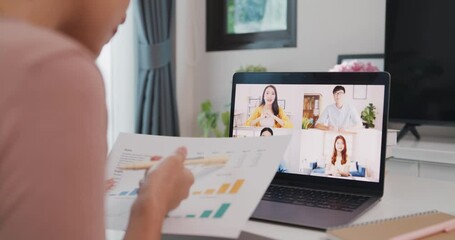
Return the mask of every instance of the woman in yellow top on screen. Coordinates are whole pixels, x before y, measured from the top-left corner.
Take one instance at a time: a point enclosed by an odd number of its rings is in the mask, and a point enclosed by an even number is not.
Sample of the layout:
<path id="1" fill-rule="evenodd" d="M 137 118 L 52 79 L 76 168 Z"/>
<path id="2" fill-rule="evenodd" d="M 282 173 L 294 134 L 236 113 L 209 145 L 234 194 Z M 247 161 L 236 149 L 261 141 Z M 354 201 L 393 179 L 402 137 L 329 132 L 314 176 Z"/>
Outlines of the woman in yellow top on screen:
<path id="1" fill-rule="evenodd" d="M 261 103 L 254 111 L 244 125 L 251 126 L 265 127 L 284 128 L 292 128 L 292 124 L 282 108 L 278 106 L 278 100 L 276 88 L 272 84 L 265 87 L 262 95 L 262 99 Z"/>

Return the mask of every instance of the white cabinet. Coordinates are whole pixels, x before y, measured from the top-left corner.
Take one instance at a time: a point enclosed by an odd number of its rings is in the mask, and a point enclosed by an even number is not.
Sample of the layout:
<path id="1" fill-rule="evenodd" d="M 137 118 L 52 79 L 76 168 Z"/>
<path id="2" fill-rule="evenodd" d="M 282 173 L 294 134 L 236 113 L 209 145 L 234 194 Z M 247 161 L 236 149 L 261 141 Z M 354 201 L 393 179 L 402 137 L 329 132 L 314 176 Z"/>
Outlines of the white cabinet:
<path id="1" fill-rule="evenodd" d="M 386 172 L 392 173 L 398 175 L 414 176 L 417 177 L 419 176 L 419 165 L 417 161 L 391 158 L 386 160 Z"/>
<path id="2" fill-rule="evenodd" d="M 403 159 L 391 158 L 386 160 L 386 172 L 401 175 L 412 176 L 442 180 L 455 181 L 455 164 L 440 163 L 436 162 L 431 162 L 415 160 Z"/>
<path id="3" fill-rule="evenodd" d="M 420 177 L 445 180 L 454 181 L 455 181 L 455 164 L 436 163 L 428 162 L 420 162 Z"/>
<path id="4" fill-rule="evenodd" d="M 455 138 L 439 137 L 423 136 L 419 141 L 411 137 L 413 136 L 407 136 L 400 140 L 393 150 L 393 155 L 395 158 L 404 159 L 416 160 L 428 162 L 434 162 L 451 164 L 455 164 Z"/>
<path id="5" fill-rule="evenodd" d="M 424 178 L 428 178 L 444 180 L 455 181 L 455 138 L 422 136 L 420 141 L 414 139 L 410 136 L 408 136 L 399 141 L 398 144 L 392 148 L 393 158 L 386 160 L 386 167 L 387 171 L 399 174 L 415 176 Z"/>

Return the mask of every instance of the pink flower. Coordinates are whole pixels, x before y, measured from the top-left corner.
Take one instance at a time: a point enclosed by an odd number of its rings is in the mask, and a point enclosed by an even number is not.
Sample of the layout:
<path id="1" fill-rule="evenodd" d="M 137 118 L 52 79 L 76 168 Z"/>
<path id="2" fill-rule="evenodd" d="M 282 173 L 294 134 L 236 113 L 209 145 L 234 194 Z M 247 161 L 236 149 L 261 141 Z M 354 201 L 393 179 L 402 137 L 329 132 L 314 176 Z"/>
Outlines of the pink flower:
<path id="1" fill-rule="evenodd" d="M 332 69 L 328 70 L 331 72 L 378 72 L 379 68 L 375 66 L 370 62 L 365 63 L 361 61 L 357 60 L 353 60 L 351 61 L 347 61 L 340 64 L 335 65 Z"/>

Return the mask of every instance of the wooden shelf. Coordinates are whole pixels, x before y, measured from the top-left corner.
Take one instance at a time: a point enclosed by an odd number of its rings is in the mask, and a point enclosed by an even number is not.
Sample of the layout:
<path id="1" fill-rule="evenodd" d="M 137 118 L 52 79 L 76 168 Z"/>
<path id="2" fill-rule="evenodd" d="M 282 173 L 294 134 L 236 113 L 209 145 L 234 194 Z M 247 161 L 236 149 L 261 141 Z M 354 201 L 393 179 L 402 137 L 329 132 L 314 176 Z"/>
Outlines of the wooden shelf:
<path id="1" fill-rule="evenodd" d="M 321 106 L 322 95 L 320 94 L 314 93 L 316 94 L 310 93 L 304 93 L 302 117 L 308 119 L 312 119 L 313 123 L 310 128 L 314 128 L 315 124 L 318 119 L 320 114 L 321 114 L 321 110 L 320 106 Z"/>

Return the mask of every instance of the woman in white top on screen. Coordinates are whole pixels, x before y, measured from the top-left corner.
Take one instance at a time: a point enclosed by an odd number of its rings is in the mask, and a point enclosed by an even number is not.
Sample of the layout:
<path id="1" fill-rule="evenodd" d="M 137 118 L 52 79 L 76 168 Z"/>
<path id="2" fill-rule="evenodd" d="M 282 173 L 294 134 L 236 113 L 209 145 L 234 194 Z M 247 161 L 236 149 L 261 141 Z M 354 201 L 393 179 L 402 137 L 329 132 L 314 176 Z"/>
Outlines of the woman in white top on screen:
<path id="1" fill-rule="evenodd" d="M 326 174 L 336 176 L 341 176 L 345 177 L 350 176 L 349 169 L 350 165 L 349 163 L 349 159 L 347 155 L 347 150 L 346 141 L 344 137 L 340 135 L 335 138 L 333 154 L 332 155 L 330 163 L 326 165 Z"/>
<path id="2" fill-rule="evenodd" d="M 262 129 L 260 135 L 261 136 L 273 136 L 273 130 L 271 128 L 267 127 L 266 127 Z"/>
<path id="3" fill-rule="evenodd" d="M 261 130 L 260 135 L 262 137 L 269 137 L 274 135 L 273 131 L 272 129 L 268 127 L 265 127 Z M 278 172 L 283 172 L 281 173 L 287 172 L 287 169 L 285 167 L 283 162 L 282 161 L 279 165 L 278 170 Z"/>
<path id="4" fill-rule="evenodd" d="M 282 108 L 278 106 L 278 100 L 276 88 L 272 85 L 265 86 L 262 96 L 262 100 L 260 105 L 256 108 L 244 125 L 251 126 L 265 127 L 284 128 L 292 128 L 292 124 L 286 114 Z"/>

